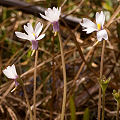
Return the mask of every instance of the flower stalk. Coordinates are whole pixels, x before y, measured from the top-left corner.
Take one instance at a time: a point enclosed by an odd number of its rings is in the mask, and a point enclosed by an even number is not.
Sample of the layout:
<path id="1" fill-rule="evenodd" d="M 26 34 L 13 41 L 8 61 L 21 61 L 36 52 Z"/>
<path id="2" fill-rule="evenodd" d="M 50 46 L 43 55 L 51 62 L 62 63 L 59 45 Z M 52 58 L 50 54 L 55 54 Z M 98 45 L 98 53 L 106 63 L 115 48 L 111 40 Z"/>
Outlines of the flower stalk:
<path id="1" fill-rule="evenodd" d="M 100 70 L 100 78 L 102 78 L 103 70 L 103 64 L 104 58 L 105 44 L 105 40 L 103 41 L 102 52 L 101 57 Z M 100 120 L 101 108 L 101 87 L 99 85 L 99 94 L 98 107 L 98 120 Z"/>
<path id="2" fill-rule="evenodd" d="M 105 93 L 107 88 L 110 81 L 110 78 L 106 79 L 105 76 L 102 76 L 102 77 L 98 79 L 100 87 L 101 87 L 102 91 L 102 96 L 103 94 L 102 99 L 102 120 L 104 120 L 104 114 L 105 100 Z"/>
<path id="3" fill-rule="evenodd" d="M 105 18 L 105 16 L 102 10 L 99 14 L 99 12 L 96 13 L 96 24 L 90 20 L 86 18 L 83 18 L 82 22 L 80 22 L 81 26 L 83 27 L 83 31 L 86 31 L 86 35 L 87 34 L 91 33 L 95 31 L 97 32 L 97 39 L 99 42 L 103 40 L 104 40 L 103 43 L 101 58 L 100 69 L 100 78 L 102 78 L 103 72 L 103 60 L 104 56 L 105 44 L 105 40 L 108 40 L 108 36 L 107 32 L 104 28 Z M 99 85 L 99 93 L 98 108 L 98 120 L 100 120 L 101 108 L 101 88 Z M 95 46 L 97 44 L 96 42 Z"/>
<path id="4" fill-rule="evenodd" d="M 33 120 L 32 112 L 31 109 L 28 97 L 25 87 L 21 78 L 20 77 L 19 82 L 23 89 L 25 97 L 27 104 L 30 115 L 30 120 Z"/>
<path id="5" fill-rule="evenodd" d="M 36 84 L 37 70 L 37 64 L 38 54 L 38 50 L 36 50 L 35 55 L 35 60 L 34 69 L 35 67 L 34 72 L 34 88 L 33 95 L 33 99 L 34 113 L 34 120 L 36 120 Z"/>
<path id="6" fill-rule="evenodd" d="M 64 85 L 63 99 L 62 107 L 61 120 L 64 120 L 65 110 L 66 100 L 67 86 L 66 73 L 65 62 L 63 49 L 63 45 L 60 34 L 59 32 L 58 34 L 60 45 L 61 55 L 62 63 L 63 71 Z"/>
<path id="7" fill-rule="evenodd" d="M 105 101 L 105 92 L 102 92 L 103 95 L 102 100 L 102 120 L 104 120 L 104 113 Z"/>
<path id="8" fill-rule="evenodd" d="M 119 89 L 117 93 L 116 90 L 113 90 L 113 93 L 112 93 L 114 97 L 114 98 L 117 102 L 117 109 L 116 120 L 119 120 L 119 114 L 120 102 L 120 91 Z"/>
<path id="9" fill-rule="evenodd" d="M 119 110 L 120 104 L 117 100 L 117 111 L 116 120 L 119 120 Z"/>

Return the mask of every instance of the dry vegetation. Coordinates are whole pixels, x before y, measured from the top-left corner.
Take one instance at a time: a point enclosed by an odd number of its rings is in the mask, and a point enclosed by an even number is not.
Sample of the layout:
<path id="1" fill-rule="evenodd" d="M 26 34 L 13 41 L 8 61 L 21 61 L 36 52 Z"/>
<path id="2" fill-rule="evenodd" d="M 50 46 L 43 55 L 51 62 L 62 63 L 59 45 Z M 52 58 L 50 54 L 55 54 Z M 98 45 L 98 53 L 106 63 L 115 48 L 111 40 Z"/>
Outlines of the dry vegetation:
<path id="1" fill-rule="evenodd" d="M 97 120 L 98 98 L 99 98 L 98 93 L 99 88 L 98 79 L 100 76 L 100 68 L 101 54 L 103 41 L 98 43 L 91 51 L 91 48 L 96 41 L 96 33 L 89 34 L 89 35 L 82 31 L 82 27 L 78 24 L 74 24 L 76 18 L 82 19 L 84 17 L 88 18 L 94 21 L 95 13 L 102 10 L 106 13 L 106 18 L 105 27 L 107 30 L 110 39 L 106 42 L 104 56 L 103 70 L 103 74 L 106 78 L 111 77 L 111 80 L 106 91 L 105 98 L 105 120 L 115 120 L 116 112 L 116 102 L 112 94 L 114 88 L 117 92 L 120 88 L 120 58 L 119 60 L 120 52 L 120 7 L 119 0 L 69 0 L 65 2 L 62 8 L 62 14 L 74 16 L 71 23 L 65 21 L 67 20 L 61 18 L 60 25 L 60 31 L 63 43 L 67 77 L 67 96 L 65 116 L 65 120 Z M 33 92 L 34 60 L 34 56 L 31 57 L 31 45 L 29 41 L 20 39 L 15 36 L 15 31 L 24 31 L 23 25 L 29 22 L 34 25 L 39 21 L 43 23 L 45 29 L 49 22 L 38 17 L 40 17 L 39 13 L 35 16 L 31 14 L 28 14 L 23 11 L 19 11 L 17 7 L 5 7 L 1 5 L 1 0 L 0 1 L 0 67 L 0 120 L 25 120 L 29 119 L 29 113 L 23 90 L 20 85 L 13 93 L 10 92 L 14 85 L 14 81 L 8 79 L 3 75 L 2 70 L 6 68 L 9 65 L 15 64 L 19 75 L 23 79 L 31 107 L 33 110 Z M 39 42 L 38 54 L 37 77 L 36 104 L 37 116 L 37 120 L 60 120 L 60 116 L 62 107 L 63 87 L 64 84 L 63 79 L 63 75 L 59 40 L 58 35 L 55 37 L 52 31 L 52 26 L 51 24 L 45 33 L 46 37 Z M 42 0 L 28 0 L 24 1 L 36 6 L 37 5 L 46 8 L 55 6 L 59 6 L 65 1 L 61 0 Z"/>

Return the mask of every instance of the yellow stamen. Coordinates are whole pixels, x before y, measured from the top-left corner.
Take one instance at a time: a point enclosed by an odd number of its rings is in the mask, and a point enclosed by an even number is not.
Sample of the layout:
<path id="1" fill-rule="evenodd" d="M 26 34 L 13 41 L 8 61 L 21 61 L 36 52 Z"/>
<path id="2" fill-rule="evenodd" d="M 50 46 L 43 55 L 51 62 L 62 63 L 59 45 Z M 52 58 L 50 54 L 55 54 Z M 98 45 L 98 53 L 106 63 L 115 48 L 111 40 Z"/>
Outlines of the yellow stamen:
<path id="1" fill-rule="evenodd" d="M 55 37 L 57 34 L 57 32 L 55 32 L 54 35 Z"/>
<path id="2" fill-rule="evenodd" d="M 98 41 L 94 43 L 93 47 L 97 45 L 99 41 Z"/>
<path id="3" fill-rule="evenodd" d="M 97 24 L 98 31 L 99 30 L 101 30 L 101 24 Z"/>
<path id="4" fill-rule="evenodd" d="M 32 34 L 35 36 L 35 33 Z"/>
<path id="5" fill-rule="evenodd" d="M 17 86 L 10 91 L 13 92 L 16 90 Z"/>
<path id="6" fill-rule="evenodd" d="M 33 56 L 35 52 L 35 50 L 33 50 L 31 56 Z"/>

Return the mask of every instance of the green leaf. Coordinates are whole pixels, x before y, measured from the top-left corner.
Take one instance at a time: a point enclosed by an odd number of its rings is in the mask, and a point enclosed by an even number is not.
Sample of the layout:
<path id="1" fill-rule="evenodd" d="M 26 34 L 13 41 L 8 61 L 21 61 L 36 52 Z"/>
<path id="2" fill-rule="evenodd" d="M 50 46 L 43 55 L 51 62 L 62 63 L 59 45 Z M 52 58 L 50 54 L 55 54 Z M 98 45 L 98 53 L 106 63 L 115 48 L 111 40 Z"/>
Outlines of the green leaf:
<path id="1" fill-rule="evenodd" d="M 76 110 L 74 100 L 72 95 L 70 98 L 70 108 L 71 120 L 76 120 L 76 115 L 75 114 Z"/>
<path id="2" fill-rule="evenodd" d="M 27 58 L 30 58 L 32 53 L 32 50 L 29 50 L 27 54 Z"/>
<path id="3" fill-rule="evenodd" d="M 112 11 L 113 9 L 113 7 L 112 0 L 104 0 L 106 1 L 102 3 L 104 9 L 105 8 L 107 10 Z"/>
<path id="4" fill-rule="evenodd" d="M 83 120 L 89 120 L 89 110 L 90 109 L 86 108 L 83 116 Z"/>

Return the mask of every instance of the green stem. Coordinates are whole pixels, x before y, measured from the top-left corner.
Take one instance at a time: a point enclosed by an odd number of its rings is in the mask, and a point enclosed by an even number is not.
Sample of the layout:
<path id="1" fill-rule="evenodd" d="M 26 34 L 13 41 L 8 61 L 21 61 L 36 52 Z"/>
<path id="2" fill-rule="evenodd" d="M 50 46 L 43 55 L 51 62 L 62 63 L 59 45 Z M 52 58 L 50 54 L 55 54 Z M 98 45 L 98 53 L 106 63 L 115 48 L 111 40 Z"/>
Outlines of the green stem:
<path id="1" fill-rule="evenodd" d="M 105 44 L 105 40 L 103 40 L 102 52 L 101 57 L 100 70 L 100 78 L 102 78 L 103 70 L 103 62 L 104 58 Z M 101 108 L 101 86 L 99 84 L 99 94 L 98 107 L 98 120 L 100 120 Z"/>
<path id="2" fill-rule="evenodd" d="M 101 108 L 101 87 L 99 85 L 99 94 L 98 107 L 98 120 L 100 120 Z"/>
<path id="3" fill-rule="evenodd" d="M 63 50 L 63 45 L 60 34 L 59 32 L 58 35 L 60 44 L 61 54 L 62 63 L 63 71 L 64 85 L 64 89 L 63 98 L 62 111 L 61 116 L 61 120 L 64 120 L 65 108 L 66 102 L 66 98 L 67 86 L 66 73 L 65 62 Z"/>
<path id="4" fill-rule="evenodd" d="M 38 54 L 38 50 L 36 50 L 35 57 L 35 62 L 34 69 L 35 67 L 34 72 L 34 88 L 33 99 L 34 113 L 34 120 L 36 120 L 36 80 L 37 68 L 37 64 Z"/>
<path id="5" fill-rule="evenodd" d="M 102 104 L 102 120 L 104 120 L 104 113 L 105 101 L 105 91 L 103 91 Z"/>
<path id="6" fill-rule="evenodd" d="M 119 120 L 119 105 L 120 105 L 118 101 L 117 102 L 117 111 L 116 120 Z"/>

